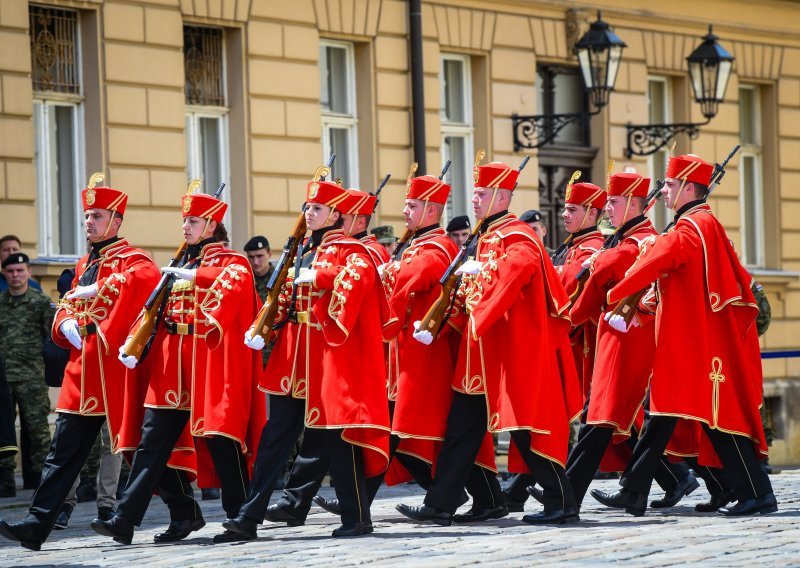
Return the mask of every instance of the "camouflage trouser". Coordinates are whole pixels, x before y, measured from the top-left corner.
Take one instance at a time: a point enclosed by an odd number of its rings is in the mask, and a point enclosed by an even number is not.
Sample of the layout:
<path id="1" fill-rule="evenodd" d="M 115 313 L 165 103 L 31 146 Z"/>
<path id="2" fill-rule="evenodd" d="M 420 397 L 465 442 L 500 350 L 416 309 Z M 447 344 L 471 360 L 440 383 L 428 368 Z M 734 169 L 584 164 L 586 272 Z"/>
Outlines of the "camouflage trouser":
<path id="1" fill-rule="evenodd" d="M 774 421 L 770 411 L 767 407 L 766 402 L 762 400 L 762 405 L 760 411 L 763 429 L 764 429 L 765 438 L 768 446 L 771 446 L 775 438 Z"/>
<path id="2" fill-rule="evenodd" d="M 29 450 L 29 460 L 34 471 L 41 472 L 48 454 L 51 438 L 48 422 L 48 417 L 50 410 L 49 389 L 43 381 L 32 380 L 8 383 L 13 408 L 19 408 L 20 421 L 23 425 L 29 439 L 26 446 Z M 15 457 L 11 456 L 0 460 L 0 468 L 15 469 Z"/>

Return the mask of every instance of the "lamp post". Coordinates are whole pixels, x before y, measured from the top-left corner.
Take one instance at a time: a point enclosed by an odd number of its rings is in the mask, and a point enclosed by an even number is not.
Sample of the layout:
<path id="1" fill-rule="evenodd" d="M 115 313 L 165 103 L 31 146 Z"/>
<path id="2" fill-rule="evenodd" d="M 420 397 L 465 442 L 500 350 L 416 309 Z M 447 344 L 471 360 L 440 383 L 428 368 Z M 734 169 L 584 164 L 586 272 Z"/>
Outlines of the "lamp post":
<path id="1" fill-rule="evenodd" d="M 723 100 L 732 69 L 734 57 L 717 42 L 718 39 L 709 24 L 709 31 L 701 43 L 687 58 L 690 79 L 695 100 L 700 105 L 702 114 L 707 119 L 701 123 L 677 123 L 665 124 L 627 125 L 627 142 L 626 155 L 629 159 L 632 155 L 644 156 L 652 154 L 668 144 L 677 134 L 685 133 L 692 139 L 699 137 L 700 127 L 709 123 L 717 115 L 719 103 Z"/>
<path id="2" fill-rule="evenodd" d="M 585 87 L 596 110 L 590 113 L 581 112 L 575 113 L 548 114 L 524 116 L 513 114 L 512 118 L 514 137 L 514 150 L 537 148 L 552 141 L 563 128 L 575 122 L 588 121 L 589 117 L 597 114 L 608 102 L 609 93 L 614 87 L 622 55 L 622 51 L 627 45 L 614 33 L 598 12 L 598 19 L 590 25 L 590 29 L 576 42 L 574 49 L 578 59 Z"/>

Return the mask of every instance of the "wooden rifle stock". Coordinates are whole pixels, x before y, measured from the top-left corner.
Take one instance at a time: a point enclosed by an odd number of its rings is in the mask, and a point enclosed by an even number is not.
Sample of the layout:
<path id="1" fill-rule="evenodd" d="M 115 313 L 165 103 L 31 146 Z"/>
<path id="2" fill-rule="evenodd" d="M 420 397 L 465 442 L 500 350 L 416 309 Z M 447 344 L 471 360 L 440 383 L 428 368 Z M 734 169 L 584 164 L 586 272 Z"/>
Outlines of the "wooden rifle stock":
<path id="1" fill-rule="evenodd" d="M 293 265 L 296 255 L 307 229 L 304 211 L 297 220 L 291 235 L 284 246 L 283 251 L 268 284 L 268 295 L 252 326 L 255 334 L 263 337 L 265 342 L 269 342 L 272 334 L 274 324 L 279 308 L 279 295 L 288 277 L 289 270 Z"/>
<path id="2" fill-rule="evenodd" d="M 172 274 L 164 273 L 153 291 L 145 303 L 141 323 L 134 334 L 126 343 L 123 349 L 124 355 L 136 357 L 140 362 L 143 357 L 144 350 L 151 337 L 157 321 L 158 313 L 167 293 Z M 168 266 L 176 267 L 185 252 L 187 245 L 185 241 L 178 248 Z"/>
<path id="3" fill-rule="evenodd" d="M 612 310 L 612 314 L 622 316 L 627 326 L 629 326 L 637 310 L 639 303 L 647 292 L 648 288 L 646 288 L 621 300 Z"/>
<path id="4" fill-rule="evenodd" d="M 479 218 L 469 238 L 457 256 L 453 260 L 440 280 L 442 288 L 439 296 L 420 322 L 419 329 L 429 331 L 435 338 L 440 333 L 442 326 L 446 320 L 448 310 L 451 304 L 451 297 L 460 282 L 460 276 L 455 273 L 468 257 L 474 241 L 484 220 Z"/>

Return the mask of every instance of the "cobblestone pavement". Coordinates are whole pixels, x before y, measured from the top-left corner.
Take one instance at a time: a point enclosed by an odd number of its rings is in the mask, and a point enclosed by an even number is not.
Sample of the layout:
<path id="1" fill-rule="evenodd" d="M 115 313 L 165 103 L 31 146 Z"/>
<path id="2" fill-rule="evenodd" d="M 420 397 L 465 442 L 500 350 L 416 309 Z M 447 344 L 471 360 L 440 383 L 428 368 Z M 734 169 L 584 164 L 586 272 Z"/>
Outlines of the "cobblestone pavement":
<path id="1" fill-rule="evenodd" d="M 477 563 L 504 566 L 528 566 L 536 564 L 593 565 L 624 562 L 629 566 L 661 566 L 693 564 L 724 566 L 800 566 L 800 470 L 782 472 L 771 477 L 779 503 L 779 512 L 762 517 L 731 519 L 694 512 L 694 505 L 708 498 L 703 486 L 667 513 L 650 510 L 644 518 L 636 518 L 603 507 L 587 494 L 579 524 L 568 527 L 532 527 L 521 522 L 521 513 L 482 524 L 445 527 L 415 524 L 395 511 L 396 503 L 421 504 L 422 494 L 416 485 L 382 489 L 373 506 L 374 535 L 353 539 L 332 539 L 329 533 L 338 526 L 338 519 L 314 506 L 304 527 L 292 527 L 268 523 L 259 529 L 257 542 L 213 545 L 210 538 L 219 532 L 224 515 L 219 500 L 201 503 L 208 525 L 178 544 L 155 545 L 151 538 L 168 524 L 167 508 L 155 497 L 141 529 L 136 532 L 132 546 L 122 546 L 92 532 L 88 525 L 96 513 L 94 502 L 78 504 L 68 530 L 54 531 L 39 553 L 30 552 L 3 538 L 0 543 L 0 566 L 214 566 L 234 564 L 249 565 L 259 564 L 316 566 L 393 565 L 460 566 Z M 30 491 L 25 491 L 15 500 L 0 500 L 0 517 L 12 521 L 22 518 Z M 595 481 L 591 487 L 609 490 L 617 486 L 617 481 Z M 535 512 L 539 506 L 529 500 L 525 510 Z M 321 493 L 330 497 L 334 492 L 326 486 Z"/>

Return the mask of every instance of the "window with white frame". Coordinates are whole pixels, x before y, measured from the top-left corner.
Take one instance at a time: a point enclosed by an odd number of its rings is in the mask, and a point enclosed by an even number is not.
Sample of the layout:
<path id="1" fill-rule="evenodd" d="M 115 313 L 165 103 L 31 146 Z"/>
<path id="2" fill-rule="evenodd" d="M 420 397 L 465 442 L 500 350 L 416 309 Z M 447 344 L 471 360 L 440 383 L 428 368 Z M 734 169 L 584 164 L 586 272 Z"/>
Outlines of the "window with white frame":
<path id="1" fill-rule="evenodd" d="M 650 76 L 648 82 L 649 124 L 666 124 L 672 122 L 672 110 L 671 83 L 669 77 L 657 76 Z M 670 147 L 663 147 L 648 157 L 648 166 L 653 184 L 664 178 L 670 154 Z M 662 231 L 669 222 L 670 215 L 664 203 L 663 199 L 659 199 L 651 210 L 651 218 L 657 230 Z"/>
<path id="2" fill-rule="evenodd" d="M 469 56 L 454 54 L 443 54 L 441 58 L 440 77 L 440 112 L 442 136 L 442 155 L 445 160 L 451 160 L 452 164 L 445 178 L 452 188 L 445 211 L 445 222 L 455 216 L 464 215 L 472 215 L 472 210 L 469 206 L 473 161 L 473 136 L 474 130 L 472 104 L 471 62 Z M 431 170 L 431 175 L 437 175 Z"/>
<path id="3" fill-rule="evenodd" d="M 320 78 L 321 86 L 320 101 L 322 113 L 323 159 L 326 163 L 331 153 L 336 155 L 331 174 L 331 179 L 342 179 L 346 187 L 358 187 L 359 182 L 358 167 L 358 119 L 357 115 L 354 47 L 352 43 L 325 40 L 320 43 Z"/>
<path id="4" fill-rule="evenodd" d="M 202 180 L 201 191 L 212 195 L 222 183 L 230 184 L 228 140 L 228 109 L 226 105 L 224 34 L 223 29 L 188 25 L 184 29 L 185 100 L 186 106 L 185 129 L 187 145 L 187 180 L 198 179 Z M 230 188 L 220 196 L 225 201 L 230 203 Z M 231 228 L 229 208 L 223 221 Z"/>
<path id="5" fill-rule="evenodd" d="M 740 200 L 741 212 L 742 258 L 745 265 L 761 268 L 764 264 L 764 243 L 762 162 L 760 102 L 760 91 L 757 86 L 741 85 L 739 89 L 740 139 L 742 147 L 739 167 L 740 171 L 741 196 Z"/>
<path id="6" fill-rule="evenodd" d="M 35 152 L 34 160 L 37 180 L 37 195 L 39 223 L 39 254 L 44 257 L 61 256 L 76 256 L 83 253 L 85 241 L 83 237 L 79 188 L 83 187 L 84 138 L 80 59 L 79 12 L 32 5 L 29 9 Z"/>

